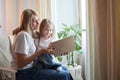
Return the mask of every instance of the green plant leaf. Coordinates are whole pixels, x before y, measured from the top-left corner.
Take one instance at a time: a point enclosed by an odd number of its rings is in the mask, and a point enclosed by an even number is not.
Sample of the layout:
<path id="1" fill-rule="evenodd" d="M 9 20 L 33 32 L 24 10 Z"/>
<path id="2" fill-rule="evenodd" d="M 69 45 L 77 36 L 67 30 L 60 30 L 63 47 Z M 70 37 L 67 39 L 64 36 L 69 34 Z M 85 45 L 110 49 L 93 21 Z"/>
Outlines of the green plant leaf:
<path id="1" fill-rule="evenodd" d="M 72 35 L 74 36 L 74 39 L 75 39 L 76 51 L 74 51 L 74 52 L 80 53 L 80 55 L 82 55 L 81 37 L 82 37 L 82 32 L 83 30 L 81 28 L 79 24 L 74 24 L 69 26 L 69 25 L 66 25 L 66 24 L 62 23 L 62 26 L 63 26 L 62 31 L 58 32 L 58 37 L 59 39 L 62 39 Z M 68 65 L 72 64 L 72 65 L 74 65 L 74 61 L 72 61 L 72 60 L 75 60 L 73 59 L 73 52 L 72 53 L 71 52 L 67 55 L 67 62 L 68 62 Z M 71 60 L 72 59 L 72 60 Z M 72 62 L 71 61 L 72 61 Z"/>
<path id="2" fill-rule="evenodd" d="M 58 56 L 57 58 L 61 63 L 62 59 L 62 56 Z"/>

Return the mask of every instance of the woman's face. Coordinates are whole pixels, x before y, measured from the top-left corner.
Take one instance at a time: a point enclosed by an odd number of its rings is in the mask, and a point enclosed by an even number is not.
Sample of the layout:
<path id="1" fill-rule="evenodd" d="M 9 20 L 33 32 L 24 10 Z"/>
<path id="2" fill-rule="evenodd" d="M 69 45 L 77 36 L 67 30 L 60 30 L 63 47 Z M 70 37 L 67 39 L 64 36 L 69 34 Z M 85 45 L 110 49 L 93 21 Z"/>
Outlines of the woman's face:
<path id="1" fill-rule="evenodd" d="M 43 36 L 47 38 L 51 36 L 53 33 L 53 25 L 51 24 L 46 24 L 43 29 L 42 32 Z"/>
<path id="2" fill-rule="evenodd" d="M 40 23 L 39 18 L 37 15 L 33 15 L 32 20 L 31 29 L 33 30 L 37 30 L 39 26 Z"/>

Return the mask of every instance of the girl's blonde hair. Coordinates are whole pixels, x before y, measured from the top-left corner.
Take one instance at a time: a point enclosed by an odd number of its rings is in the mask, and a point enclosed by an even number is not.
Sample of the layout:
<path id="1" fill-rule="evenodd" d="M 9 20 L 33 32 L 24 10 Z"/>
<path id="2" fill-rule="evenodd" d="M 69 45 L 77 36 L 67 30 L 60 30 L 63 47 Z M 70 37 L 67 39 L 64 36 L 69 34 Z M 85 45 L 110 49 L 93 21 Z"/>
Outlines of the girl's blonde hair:
<path id="1" fill-rule="evenodd" d="M 48 19 L 43 19 L 41 22 L 39 29 L 39 35 L 42 36 L 42 32 L 45 26 L 48 25 L 52 25 L 53 27 L 53 31 L 51 37 L 55 37 L 55 28 L 53 23 Z"/>
<path id="2" fill-rule="evenodd" d="M 30 32 L 30 27 L 32 23 L 32 19 L 31 21 L 33 15 L 37 15 L 39 14 L 35 11 L 31 9 L 25 9 L 22 13 L 21 18 L 20 27 L 20 31 L 23 30 L 29 32 Z"/>

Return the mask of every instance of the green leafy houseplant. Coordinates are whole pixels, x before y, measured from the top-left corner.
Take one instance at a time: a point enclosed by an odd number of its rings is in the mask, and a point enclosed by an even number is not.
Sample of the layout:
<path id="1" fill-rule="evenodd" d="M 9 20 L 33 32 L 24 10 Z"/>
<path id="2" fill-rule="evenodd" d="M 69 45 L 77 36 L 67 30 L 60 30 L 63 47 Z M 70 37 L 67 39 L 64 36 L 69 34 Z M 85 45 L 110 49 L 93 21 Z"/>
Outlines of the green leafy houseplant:
<path id="1" fill-rule="evenodd" d="M 67 24 L 63 24 L 62 23 L 63 27 L 62 31 L 58 32 L 58 38 L 61 39 L 71 36 L 74 36 L 76 48 L 76 51 L 75 51 L 68 53 L 67 57 L 66 55 L 67 59 L 67 61 L 68 67 L 70 65 L 74 66 L 74 55 L 77 53 L 81 55 L 82 53 L 81 39 L 81 36 L 82 30 L 79 25 L 80 24 L 69 25 L 71 26 L 65 25 Z M 60 61 L 63 59 L 60 57 L 58 57 L 58 60 Z M 80 61 L 79 60 L 81 59 L 78 59 L 78 65 Z"/>

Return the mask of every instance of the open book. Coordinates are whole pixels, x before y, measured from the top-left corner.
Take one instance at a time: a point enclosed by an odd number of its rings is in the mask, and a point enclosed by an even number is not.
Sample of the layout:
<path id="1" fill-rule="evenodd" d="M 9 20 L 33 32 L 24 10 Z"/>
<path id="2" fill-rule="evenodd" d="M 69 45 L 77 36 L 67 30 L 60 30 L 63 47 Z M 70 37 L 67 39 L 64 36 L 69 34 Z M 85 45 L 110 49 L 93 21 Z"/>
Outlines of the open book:
<path id="1" fill-rule="evenodd" d="M 52 54 L 55 56 L 60 56 L 64 53 L 66 52 L 70 52 L 75 50 L 75 45 L 74 38 L 75 37 L 71 36 L 63 39 L 57 40 L 59 41 L 52 42 L 52 44 L 55 49 L 54 53 Z"/>

